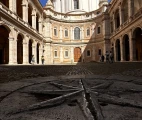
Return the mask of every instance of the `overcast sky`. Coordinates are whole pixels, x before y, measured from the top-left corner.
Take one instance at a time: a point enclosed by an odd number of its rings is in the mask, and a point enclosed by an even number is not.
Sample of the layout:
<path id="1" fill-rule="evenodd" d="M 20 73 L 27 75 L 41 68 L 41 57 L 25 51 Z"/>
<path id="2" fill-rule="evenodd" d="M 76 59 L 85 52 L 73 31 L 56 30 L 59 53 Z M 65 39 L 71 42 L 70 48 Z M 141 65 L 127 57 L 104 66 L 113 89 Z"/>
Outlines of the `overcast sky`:
<path id="1" fill-rule="evenodd" d="M 43 7 L 44 5 L 45 7 L 45 5 L 47 1 L 48 0 L 40 0 L 40 1 Z M 111 0 L 107 0 L 109 1 Z"/>

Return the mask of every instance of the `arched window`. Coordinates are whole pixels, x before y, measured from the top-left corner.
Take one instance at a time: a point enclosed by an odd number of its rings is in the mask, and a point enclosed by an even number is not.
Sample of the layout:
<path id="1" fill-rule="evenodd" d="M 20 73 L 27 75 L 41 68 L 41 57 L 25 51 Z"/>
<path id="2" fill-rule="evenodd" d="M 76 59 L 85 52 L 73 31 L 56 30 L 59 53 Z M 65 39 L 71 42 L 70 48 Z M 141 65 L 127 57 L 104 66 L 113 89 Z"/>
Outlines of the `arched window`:
<path id="1" fill-rule="evenodd" d="M 79 9 L 79 0 L 74 0 L 74 9 Z"/>
<path id="2" fill-rule="evenodd" d="M 74 39 L 80 39 L 80 30 L 77 26 L 74 30 Z"/>

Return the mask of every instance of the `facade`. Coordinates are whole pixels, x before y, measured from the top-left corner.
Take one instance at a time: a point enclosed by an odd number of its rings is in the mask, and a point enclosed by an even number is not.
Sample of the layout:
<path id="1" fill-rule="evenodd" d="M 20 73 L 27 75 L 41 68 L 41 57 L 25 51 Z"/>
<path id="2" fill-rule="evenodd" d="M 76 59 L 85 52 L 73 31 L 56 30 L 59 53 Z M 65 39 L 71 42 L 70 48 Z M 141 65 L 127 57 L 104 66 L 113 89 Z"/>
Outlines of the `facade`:
<path id="1" fill-rule="evenodd" d="M 0 64 L 30 64 L 32 55 L 36 56 L 35 57 L 35 64 L 41 64 L 41 56 L 43 55 L 45 59 L 45 64 L 72 63 L 84 62 L 99 61 L 101 55 L 105 55 L 106 51 L 110 52 L 111 51 L 113 52 L 115 61 L 142 61 L 142 0 L 113 0 L 108 4 L 107 0 L 49 0 L 44 8 L 43 8 L 38 0 L 15 0 L 1 0 L 0 3 Z"/>

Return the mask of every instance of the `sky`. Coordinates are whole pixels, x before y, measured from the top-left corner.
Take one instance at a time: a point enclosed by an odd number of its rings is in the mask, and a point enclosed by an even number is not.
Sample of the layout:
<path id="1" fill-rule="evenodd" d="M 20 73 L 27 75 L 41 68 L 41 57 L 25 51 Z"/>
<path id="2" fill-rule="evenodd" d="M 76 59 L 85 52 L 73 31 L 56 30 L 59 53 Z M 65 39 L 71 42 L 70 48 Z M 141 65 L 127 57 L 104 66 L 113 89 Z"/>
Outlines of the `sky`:
<path id="1" fill-rule="evenodd" d="M 44 6 L 45 6 L 47 2 L 47 0 L 40 0 L 40 1 L 43 7 Z M 107 0 L 109 1 L 111 0 Z"/>

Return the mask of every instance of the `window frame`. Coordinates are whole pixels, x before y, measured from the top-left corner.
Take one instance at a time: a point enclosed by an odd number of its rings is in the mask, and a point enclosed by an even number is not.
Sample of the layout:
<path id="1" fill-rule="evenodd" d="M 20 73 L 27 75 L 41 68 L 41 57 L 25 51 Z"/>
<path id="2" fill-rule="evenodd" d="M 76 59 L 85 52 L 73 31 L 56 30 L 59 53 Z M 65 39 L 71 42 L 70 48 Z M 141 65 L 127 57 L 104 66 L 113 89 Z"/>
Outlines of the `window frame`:
<path id="1" fill-rule="evenodd" d="M 64 37 L 68 38 L 67 37 L 69 36 L 68 31 L 68 29 L 65 29 L 64 32 Z M 66 37 L 66 33 L 67 31 L 67 35 Z"/>
<path id="2" fill-rule="evenodd" d="M 58 52 L 59 51 L 55 50 L 54 51 L 54 58 L 58 58 Z M 57 53 L 57 56 L 55 56 L 56 55 Z M 56 54 L 55 53 L 56 51 Z"/>
<path id="3" fill-rule="evenodd" d="M 66 49 L 64 52 L 64 58 L 69 58 L 69 50 Z M 67 57 L 66 55 L 66 51 L 68 55 Z"/>
<path id="4" fill-rule="evenodd" d="M 74 28 L 74 40 L 80 40 L 81 39 L 81 31 L 79 27 L 76 27 Z M 77 34 L 78 34 L 78 37 Z M 78 33 L 79 33 L 79 34 Z"/>
<path id="5" fill-rule="evenodd" d="M 87 28 L 86 33 L 87 38 L 89 35 L 90 37 L 90 28 Z M 89 33 L 88 35 L 88 31 L 89 29 Z"/>
<path id="6" fill-rule="evenodd" d="M 89 48 L 86 52 L 86 56 L 89 57 L 91 57 L 91 50 Z M 89 51 L 89 56 L 88 54 Z"/>
<path id="7" fill-rule="evenodd" d="M 58 35 L 57 28 L 58 27 L 54 27 L 54 36 L 57 36 Z M 55 33 L 56 33 L 56 34 L 55 35 Z"/>
<path id="8" fill-rule="evenodd" d="M 97 34 L 101 34 L 101 26 L 98 26 L 97 29 Z"/>

